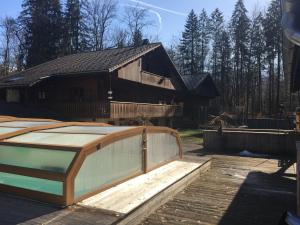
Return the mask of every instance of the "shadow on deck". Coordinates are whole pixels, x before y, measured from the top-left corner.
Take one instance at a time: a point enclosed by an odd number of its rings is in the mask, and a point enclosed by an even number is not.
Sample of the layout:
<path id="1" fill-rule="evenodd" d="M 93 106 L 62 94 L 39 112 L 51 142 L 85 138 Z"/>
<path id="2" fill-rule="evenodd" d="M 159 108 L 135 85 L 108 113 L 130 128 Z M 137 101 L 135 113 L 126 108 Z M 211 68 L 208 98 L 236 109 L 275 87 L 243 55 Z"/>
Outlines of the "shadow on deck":
<path id="1" fill-rule="evenodd" d="M 38 225 L 42 224 L 44 225 L 48 224 L 55 225 L 83 225 L 81 224 L 89 225 L 96 224 L 103 225 L 110 224 L 114 222 L 118 219 L 116 215 L 110 214 L 107 212 L 102 212 L 101 210 L 85 208 L 77 206 L 62 209 L 54 206 L 45 204 L 0 193 L 0 225 L 8 225 L 23 224 Z"/>
<path id="2" fill-rule="evenodd" d="M 183 191 L 176 195 L 174 199 L 164 205 L 146 219 L 142 224 L 197 224 L 210 225 L 214 224 L 225 225 L 248 225 L 259 224 L 264 225 L 271 224 L 273 225 L 278 223 L 282 214 L 287 210 L 294 212 L 296 211 L 296 183 L 295 166 L 292 161 L 286 161 L 283 167 L 279 167 L 279 161 L 274 159 L 252 158 L 248 158 L 236 156 L 215 155 L 212 164 L 212 169 L 204 175 L 200 177 Z M 212 153 L 206 153 L 202 152 L 201 154 L 212 155 Z M 200 154 L 200 152 L 195 152 L 191 154 Z"/>
<path id="3" fill-rule="evenodd" d="M 277 224 L 285 210 L 296 212 L 296 181 L 292 179 L 295 178 L 294 174 L 289 173 L 285 173 L 285 168 L 280 168 L 279 170 L 271 174 L 259 171 L 254 171 L 249 173 L 240 187 L 233 200 L 218 224 L 220 225 L 239 224 Z"/>

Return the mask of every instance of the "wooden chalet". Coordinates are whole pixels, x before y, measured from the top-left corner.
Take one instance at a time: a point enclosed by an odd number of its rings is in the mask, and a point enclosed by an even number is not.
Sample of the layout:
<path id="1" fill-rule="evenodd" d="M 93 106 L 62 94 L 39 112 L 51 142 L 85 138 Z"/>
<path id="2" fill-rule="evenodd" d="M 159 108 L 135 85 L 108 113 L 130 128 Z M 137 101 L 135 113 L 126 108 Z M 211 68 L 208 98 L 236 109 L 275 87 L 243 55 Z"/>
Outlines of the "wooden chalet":
<path id="1" fill-rule="evenodd" d="M 198 75 L 186 76 L 182 76 L 182 79 L 185 85 L 186 89 L 184 96 L 184 110 L 183 115 L 193 121 L 196 121 L 200 123 L 204 123 L 207 121 L 208 111 L 210 100 L 219 96 L 219 93 L 213 81 L 212 77 L 208 74 L 200 74 Z"/>
<path id="2" fill-rule="evenodd" d="M 76 54 L 62 57 L 0 79 L 0 97 L 3 101 L 16 103 L 53 112 L 60 118 L 80 120 L 112 120 L 138 118 L 168 118 L 179 117 L 183 115 L 184 96 L 189 89 L 169 57 L 161 43 L 155 43 L 134 47 L 128 47 Z M 207 106 L 207 100 L 200 99 L 200 104 L 203 100 Z"/>

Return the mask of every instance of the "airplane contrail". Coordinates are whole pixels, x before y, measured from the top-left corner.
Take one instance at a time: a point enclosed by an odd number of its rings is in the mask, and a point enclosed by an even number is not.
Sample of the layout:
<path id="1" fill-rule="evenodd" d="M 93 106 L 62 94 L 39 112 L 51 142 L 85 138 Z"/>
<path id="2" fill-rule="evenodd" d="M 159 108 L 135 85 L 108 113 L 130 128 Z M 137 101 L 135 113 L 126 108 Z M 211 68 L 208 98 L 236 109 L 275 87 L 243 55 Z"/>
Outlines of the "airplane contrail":
<path id="1" fill-rule="evenodd" d="M 138 4 L 146 6 L 152 8 L 160 10 L 173 14 L 181 16 L 187 16 L 187 13 L 184 13 L 176 11 L 169 9 L 164 8 L 151 4 L 143 2 L 139 0 L 129 0 L 132 2 L 138 3 Z"/>
<path id="2" fill-rule="evenodd" d="M 159 34 L 162 29 L 162 18 L 160 14 L 156 11 L 155 10 L 146 8 L 146 7 L 134 5 L 126 4 L 124 4 L 125 6 L 134 8 L 147 9 L 149 12 L 154 14 L 154 16 L 155 14 L 157 18 L 159 23 L 159 28 L 158 32 Z"/>

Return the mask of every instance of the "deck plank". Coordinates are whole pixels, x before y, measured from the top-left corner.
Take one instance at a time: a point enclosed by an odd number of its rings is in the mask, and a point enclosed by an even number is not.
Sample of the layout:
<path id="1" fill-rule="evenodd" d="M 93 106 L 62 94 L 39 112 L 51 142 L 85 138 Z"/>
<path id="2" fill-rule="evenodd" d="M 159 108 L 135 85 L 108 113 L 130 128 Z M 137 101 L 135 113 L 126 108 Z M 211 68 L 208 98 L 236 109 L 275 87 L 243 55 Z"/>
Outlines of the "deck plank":
<path id="1" fill-rule="evenodd" d="M 162 206 L 141 223 L 142 225 L 171 224 L 181 224 L 228 225 L 277 224 L 281 216 L 286 209 L 295 212 L 296 208 L 296 185 L 295 170 L 296 168 L 294 164 L 284 171 L 278 167 L 278 161 L 273 159 L 250 158 L 235 156 L 217 156 L 212 159 L 212 168 L 205 174 L 196 180 L 181 192 L 176 195 L 173 199 Z"/>
<path id="2" fill-rule="evenodd" d="M 116 215 L 103 212 L 99 210 L 86 208 L 78 206 L 75 206 L 62 209 L 54 206 L 37 202 L 0 193 L 0 225 L 12 225 L 16 224 L 33 225 L 43 224 L 46 225 L 79 225 L 86 224 L 84 225 L 95 224 L 105 225 L 114 223 L 118 218 Z"/>

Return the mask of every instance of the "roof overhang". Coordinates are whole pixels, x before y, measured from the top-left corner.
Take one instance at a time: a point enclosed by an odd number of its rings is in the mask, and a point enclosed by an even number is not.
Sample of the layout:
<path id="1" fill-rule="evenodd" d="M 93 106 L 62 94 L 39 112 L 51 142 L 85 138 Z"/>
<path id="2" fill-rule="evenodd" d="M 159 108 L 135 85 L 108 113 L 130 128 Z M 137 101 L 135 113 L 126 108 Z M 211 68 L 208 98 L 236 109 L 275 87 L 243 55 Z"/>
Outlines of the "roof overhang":
<path id="1" fill-rule="evenodd" d="M 91 75 L 96 75 L 108 73 L 108 71 L 85 71 L 87 72 L 73 73 L 55 74 L 48 76 L 41 77 L 37 79 L 33 80 L 29 80 L 25 82 L 20 84 L 16 83 L 10 83 L 4 84 L 6 83 L 0 83 L 0 89 L 3 88 L 11 88 L 32 87 L 46 80 L 52 79 L 55 78 L 71 78 L 83 76 L 88 75 L 86 74 L 93 76 Z"/>

